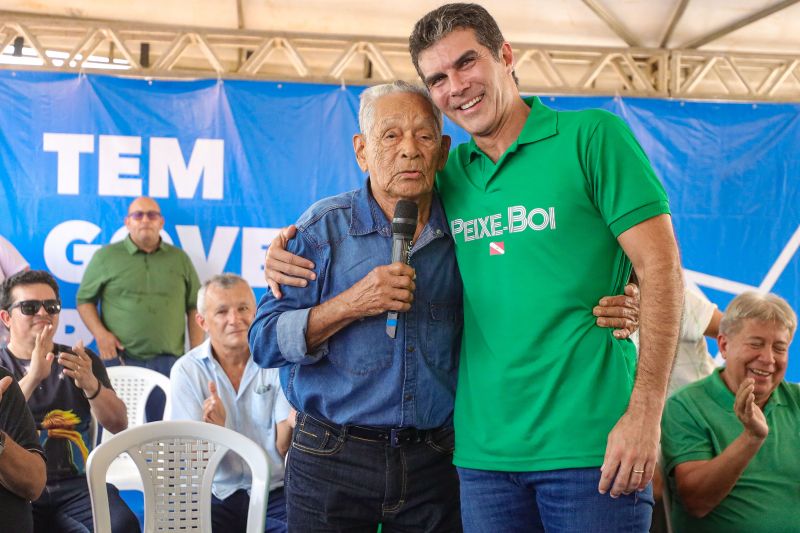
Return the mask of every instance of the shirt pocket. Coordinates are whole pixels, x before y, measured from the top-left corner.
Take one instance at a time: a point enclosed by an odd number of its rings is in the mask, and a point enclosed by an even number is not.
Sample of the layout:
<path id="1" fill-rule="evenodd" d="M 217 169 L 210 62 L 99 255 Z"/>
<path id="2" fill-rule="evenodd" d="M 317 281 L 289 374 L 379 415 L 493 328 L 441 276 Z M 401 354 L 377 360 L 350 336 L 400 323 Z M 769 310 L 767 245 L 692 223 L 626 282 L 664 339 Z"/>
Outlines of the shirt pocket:
<path id="1" fill-rule="evenodd" d="M 376 316 L 365 318 L 352 323 L 347 327 L 332 337 L 329 342 L 329 353 L 328 357 L 334 366 L 348 373 L 356 375 L 370 375 L 392 366 L 394 343 L 402 341 L 402 330 L 398 326 L 398 339 L 392 339 L 386 333 L 386 312 Z"/>
<path id="2" fill-rule="evenodd" d="M 456 356 L 457 337 L 460 333 L 460 307 L 452 302 L 430 302 L 426 313 L 422 313 L 420 324 L 423 342 L 423 355 L 428 364 L 437 369 L 448 371 L 454 370 L 456 363 Z"/>

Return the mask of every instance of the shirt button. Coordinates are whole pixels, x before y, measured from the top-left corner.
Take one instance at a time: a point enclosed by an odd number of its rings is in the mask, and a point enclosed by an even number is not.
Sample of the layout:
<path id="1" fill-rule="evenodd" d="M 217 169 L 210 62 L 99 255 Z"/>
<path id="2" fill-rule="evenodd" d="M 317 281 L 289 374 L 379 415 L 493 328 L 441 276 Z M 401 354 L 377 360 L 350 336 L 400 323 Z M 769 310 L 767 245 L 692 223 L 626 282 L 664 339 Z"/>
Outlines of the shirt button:
<path id="1" fill-rule="evenodd" d="M 437 229 L 435 232 L 436 235 L 439 236 L 443 233 L 442 232 L 440 229 Z"/>
<path id="2" fill-rule="evenodd" d="M 409 394 L 406 394 L 405 396 L 405 400 L 407 401 L 411 401 L 413 399 L 413 395 Z"/>
<path id="3" fill-rule="evenodd" d="M 412 353 L 415 349 L 416 348 L 412 345 L 407 347 L 407 351 L 408 353 Z"/>

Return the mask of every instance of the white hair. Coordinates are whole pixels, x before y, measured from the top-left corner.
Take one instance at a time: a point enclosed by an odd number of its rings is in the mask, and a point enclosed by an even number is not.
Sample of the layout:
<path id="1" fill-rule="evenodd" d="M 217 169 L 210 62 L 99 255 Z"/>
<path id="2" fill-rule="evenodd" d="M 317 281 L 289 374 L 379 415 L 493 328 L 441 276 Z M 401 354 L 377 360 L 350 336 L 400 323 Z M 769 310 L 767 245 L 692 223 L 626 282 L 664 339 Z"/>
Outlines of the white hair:
<path id="1" fill-rule="evenodd" d="M 374 112 L 375 102 L 382 97 L 390 94 L 399 93 L 407 93 L 419 95 L 429 103 L 433 112 L 437 128 L 437 134 L 441 137 L 443 125 L 443 120 L 441 111 L 435 106 L 427 90 L 421 86 L 399 80 L 395 82 L 373 86 L 363 91 L 360 97 L 360 106 L 358 116 L 360 130 L 362 134 L 369 135 L 374 124 Z"/>

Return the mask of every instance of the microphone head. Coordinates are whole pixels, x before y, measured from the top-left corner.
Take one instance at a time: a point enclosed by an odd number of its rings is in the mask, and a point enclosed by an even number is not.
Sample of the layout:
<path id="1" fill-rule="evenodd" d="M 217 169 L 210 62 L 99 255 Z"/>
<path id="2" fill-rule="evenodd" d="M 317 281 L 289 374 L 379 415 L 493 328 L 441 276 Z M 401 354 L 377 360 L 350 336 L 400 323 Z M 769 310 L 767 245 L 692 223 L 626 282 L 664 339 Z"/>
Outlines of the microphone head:
<path id="1" fill-rule="evenodd" d="M 399 200 L 396 205 L 392 221 L 392 233 L 396 235 L 401 235 L 410 241 L 413 237 L 417 226 L 418 206 L 415 202 L 408 200 Z"/>

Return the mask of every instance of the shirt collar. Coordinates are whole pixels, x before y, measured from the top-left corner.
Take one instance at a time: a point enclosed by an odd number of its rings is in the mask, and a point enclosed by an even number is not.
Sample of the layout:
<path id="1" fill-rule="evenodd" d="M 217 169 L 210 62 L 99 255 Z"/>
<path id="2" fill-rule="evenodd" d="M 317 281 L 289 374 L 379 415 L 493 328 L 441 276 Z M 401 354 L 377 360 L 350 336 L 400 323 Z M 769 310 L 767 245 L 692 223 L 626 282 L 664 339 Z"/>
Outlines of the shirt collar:
<path id="1" fill-rule="evenodd" d="M 386 217 L 370 191 L 369 179 L 368 177 L 365 185 L 354 193 L 351 199 L 351 219 L 349 231 L 349 235 L 364 235 L 375 232 L 388 237 L 392 234 L 391 223 Z M 450 236 L 450 230 L 435 188 L 433 194 L 430 217 L 427 225 L 431 227 L 434 231 L 438 229 Z"/>
<path id="2" fill-rule="evenodd" d="M 714 370 L 708 382 L 707 390 L 710 396 L 724 409 L 733 413 L 734 409 L 735 394 L 730 390 L 723 379 L 720 373 L 725 369 L 722 367 Z M 773 408 L 778 405 L 786 405 L 786 400 L 784 386 L 785 381 L 782 381 L 773 392 L 765 405 L 764 412 L 766 414 Z"/>
<path id="3" fill-rule="evenodd" d="M 550 137 L 558 134 L 558 112 L 544 105 L 537 96 L 523 97 L 523 101 L 532 109 L 518 137 L 513 144 L 509 147 L 508 152 L 514 152 L 519 145 L 533 143 Z M 472 137 L 468 144 L 468 157 L 470 162 L 483 153 Z"/>
<path id="4" fill-rule="evenodd" d="M 368 177 L 363 187 L 354 192 L 351 198 L 351 218 L 349 230 L 349 235 L 365 235 L 370 233 L 377 232 L 385 236 L 391 236 L 391 225 L 384 215 L 377 202 L 372 195 Z"/>
<path id="5" fill-rule="evenodd" d="M 136 252 L 146 253 L 139 248 L 132 240 L 132 239 L 129 233 L 123 242 L 123 244 L 127 252 L 131 255 L 138 253 Z M 158 247 L 151 253 L 154 253 L 162 249 L 164 243 L 163 239 L 160 239 Z"/>

